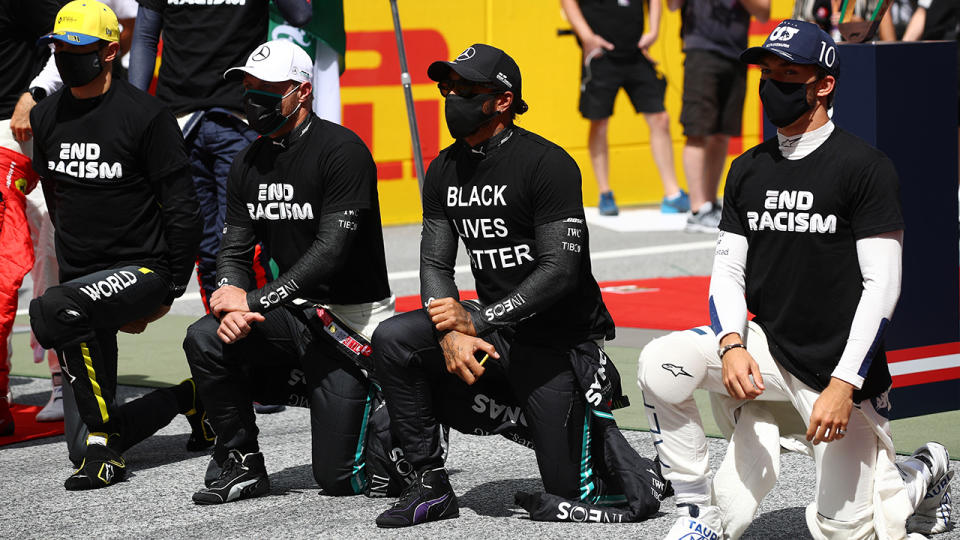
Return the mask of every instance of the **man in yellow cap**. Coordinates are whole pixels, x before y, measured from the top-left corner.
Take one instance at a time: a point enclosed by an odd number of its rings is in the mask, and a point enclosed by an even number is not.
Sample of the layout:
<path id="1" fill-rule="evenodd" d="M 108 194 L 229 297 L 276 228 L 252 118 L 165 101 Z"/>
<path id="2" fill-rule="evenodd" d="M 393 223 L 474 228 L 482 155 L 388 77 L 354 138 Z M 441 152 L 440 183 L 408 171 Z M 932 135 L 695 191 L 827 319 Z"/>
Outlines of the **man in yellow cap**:
<path id="1" fill-rule="evenodd" d="M 74 0 L 58 11 L 53 32 L 40 39 L 41 43 L 53 42 L 55 62 L 66 87 L 36 105 L 29 115 L 34 133 L 34 169 L 39 174 L 55 229 L 55 245 L 62 285 L 51 287 L 30 304 L 31 325 L 41 346 L 56 349 L 85 428 L 89 430 L 81 466 L 64 482 L 68 491 L 106 487 L 125 478 L 125 465 L 121 453 L 169 423 L 178 412 L 189 415 L 195 431 L 187 447 L 197 449 L 210 445 L 213 436 L 205 436 L 192 380 L 158 390 L 123 405 L 116 404 L 117 331 L 137 333 L 168 312 L 171 302 L 184 291 L 196 256 L 199 237 L 199 214 L 180 131 L 172 114 L 153 97 L 112 76 L 111 68 L 119 52 L 117 17 L 107 6 L 94 0 Z"/>

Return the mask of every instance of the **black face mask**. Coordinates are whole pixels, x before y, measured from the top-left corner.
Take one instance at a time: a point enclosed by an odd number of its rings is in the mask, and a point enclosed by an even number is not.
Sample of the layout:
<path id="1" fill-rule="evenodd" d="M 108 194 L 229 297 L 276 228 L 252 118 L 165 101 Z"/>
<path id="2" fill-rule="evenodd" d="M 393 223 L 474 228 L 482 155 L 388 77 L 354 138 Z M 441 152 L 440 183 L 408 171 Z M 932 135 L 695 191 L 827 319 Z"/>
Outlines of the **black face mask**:
<path id="1" fill-rule="evenodd" d="M 54 54 L 55 62 L 64 84 L 68 87 L 80 87 L 88 84 L 98 77 L 103 70 L 103 64 L 100 59 L 99 50 L 78 54 L 73 54 L 65 52 L 58 52 Z"/>
<path id="2" fill-rule="evenodd" d="M 761 79 L 759 89 L 759 95 L 765 112 L 772 123 L 779 128 L 789 126 L 812 108 L 807 100 L 807 83 L 791 83 L 778 81 L 770 79 Z"/>
<path id="3" fill-rule="evenodd" d="M 477 94 L 468 99 L 452 93 L 446 96 L 445 103 L 445 116 L 448 129 L 452 137 L 456 139 L 462 139 L 477 131 L 483 125 L 488 122 L 498 114 L 495 110 L 490 114 L 483 112 L 483 106 L 485 102 L 493 98 L 495 94 Z"/>
<path id="4" fill-rule="evenodd" d="M 301 85 L 297 86 L 284 95 L 252 89 L 246 89 L 243 95 L 243 106 L 249 124 L 259 135 L 268 136 L 280 129 L 300 108 L 300 104 L 288 115 L 282 115 L 282 100 L 298 89 Z"/>

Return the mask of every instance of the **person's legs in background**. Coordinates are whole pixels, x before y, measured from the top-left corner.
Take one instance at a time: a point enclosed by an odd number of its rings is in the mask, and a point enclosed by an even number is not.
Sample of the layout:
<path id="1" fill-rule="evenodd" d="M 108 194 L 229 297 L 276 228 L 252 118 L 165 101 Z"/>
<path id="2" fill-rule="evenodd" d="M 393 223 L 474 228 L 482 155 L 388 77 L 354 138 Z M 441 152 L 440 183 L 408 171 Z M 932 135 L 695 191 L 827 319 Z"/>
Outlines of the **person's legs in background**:
<path id="1" fill-rule="evenodd" d="M 30 274 L 32 285 L 32 299 L 42 295 L 48 287 L 58 284 L 58 267 L 54 244 L 54 231 L 42 191 L 39 186 L 27 196 L 26 212 L 34 253 L 34 264 Z M 51 375 L 52 391 L 47 404 L 36 415 L 37 422 L 50 422 L 62 420 L 64 416 L 64 405 L 60 363 L 54 350 L 46 350 L 37 341 L 31 329 L 30 336 L 30 344 L 35 364 L 47 360 Z"/>
<path id="2" fill-rule="evenodd" d="M 674 167 L 673 143 L 670 132 L 669 123 L 669 114 L 665 111 L 654 113 L 645 113 L 644 116 L 650 131 L 650 138 L 651 152 L 658 171 L 663 188 L 664 195 L 661 205 L 661 213 L 683 213 L 689 211 L 689 196 L 679 186 Z"/>
<path id="3" fill-rule="evenodd" d="M 600 215 L 617 215 L 619 211 L 609 184 L 609 169 L 608 130 L 609 118 L 590 120 L 590 125 L 588 139 L 588 145 L 591 162 L 600 195 L 598 207 Z"/>
<path id="4" fill-rule="evenodd" d="M 613 216 L 619 213 L 609 182 L 609 156 L 607 135 L 609 118 L 612 114 L 614 101 L 622 83 L 609 59 L 604 56 L 591 57 L 581 68 L 581 79 L 579 109 L 582 116 L 590 122 L 588 138 L 588 148 L 591 162 L 599 193 L 598 211 L 602 215 Z"/>

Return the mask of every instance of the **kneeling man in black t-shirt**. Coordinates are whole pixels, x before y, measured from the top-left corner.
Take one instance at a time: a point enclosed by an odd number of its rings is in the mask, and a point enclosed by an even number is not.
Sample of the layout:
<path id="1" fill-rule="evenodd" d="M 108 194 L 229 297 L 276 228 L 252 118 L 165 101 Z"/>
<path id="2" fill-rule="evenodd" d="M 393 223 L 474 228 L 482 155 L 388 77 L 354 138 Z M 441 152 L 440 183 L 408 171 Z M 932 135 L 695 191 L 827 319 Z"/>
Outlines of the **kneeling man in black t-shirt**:
<path id="1" fill-rule="evenodd" d="M 945 527 L 951 505 L 942 484 L 949 481 L 949 459 L 944 446 L 930 442 L 897 467 L 888 421 L 890 377 L 882 341 L 899 296 L 903 229 L 896 172 L 890 160 L 878 150 L 834 125 L 827 115 L 840 72 L 837 46 L 828 35 L 812 23 L 788 20 L 775 27 L 764 44 L 744 51 L 741 60 L 761 67 L 760 97 L 768 118 L 778 127 L 778 135 L 741 154 L 732 164 L 725 187 L 722 216 L 709 293 L 711 325 L 669 335 L 651 342 L 640 355 L 639 378 L 654 439 L 665 473 L 675 489 L 679 518 L 668 538 L 685 538 L 694 530 L 708 537 L 739 537 L 752 520 L 762 498 L 773 487 L 779 467 L 779 432 L 789 433 L 795 415 L 776 415 L 769 401 L 789 401 L 802 419 L 799 430 L 811 444 L 817 472 L 816 500 L 807 507 L 806 522 L 813 538 L 904 538 L 907 519 L 915 511 L 910 530 L 931 532 Z M 706 441 L 692 393 L 698 387 L 718 393 L 733 433 L 725 459 L 711 488 Z M 756 318 L 747 322 L 748 309 Z"/>
<path id="2" fill-rule="evenodd" d="M 244 66 L 227 70 L 225 77 L 242 79 L 244 107 L 249 124 L 262 136 L 236 156 L 228 178 L 226 223 L 217 261 L 217 290 L 210 296 L 211 313 L 190 326 L 183 346 L 218 439 L 204 488 L 192 496 L 197 504 L 217 504 L 264 494 L 270 489 L 263 457 L 259 450 L 253 402 L 310 407 L 313 439 L 313 473 L 320 486 L 330 495 L 363 493 L 389 482 L 389 478 L 367 478 L 370 470 L 368 426 L 381 398 L 363 366 L 370 354 L 369 339 L 378 322 L 392 315 L 394 303 L 387 279 L 374 160 L 357 134 L 312 114 L 312 62 L 306 52 L 288 40 L 274 40 L 253 50 Z M 255 246 L 260 242 L 278 267 L 279 277 L 258 289 L 252 269 Z"/>
<path id="3" fill-rule="evenodd" d="M 656 512 L 665 487 L 654 463 L 638 456 L 619 432 L 610 410 L 624 404 L 615 367 L 602 350 L 603 340 L 613 338 L 615 328 L 591 271 L 587 232 L 582 205 L 580 172 L 574 160 L 560 147 L 513 124 L 514 116 L 528 110 L 522 98 L 519 66 L 501 50 L 480 43 L 467 48 L 454 62 L 434 62 L 427 71 L 445 98 L 446 124 L 456 141 L 431 162 L 423 187 L 423 224 L 420 259 L 422 309 L 382 322 L 373 339 L 377 376 L 383 385 L 392 426 L 417 477 L 396 504 L 376 518 L 379 527 L 401 527 L 458 516 L 458 503 L 443 466 L 443 446 L 436 426 L 441 423 L 468 434 L 503 436 L 534 449 L 546 494 L 517 494 L 517 501 L 538 521 L 641 521 Z M 479 301 L 461 303 L 453 274 L 459 237 L 463 240 L 477 285 Z M 620 501 L 627 507 L 597 506 Z"/>
<path id="4" fill-rule="evenodd" d="M 117 17 L 107 6 L 94 0 L 76 0 L 65 5 L 58 13 L 53 32 L 42 39 L 54 43 L 54 58 L 65 88 L 42 100 L 29 114 L 35 137 L 33 166 L 39 175 L 55 231 L 55 246 L 61 284 L 50 287 L 30 304 L 30 323 L 40 345 L 56 350 L 88 436 L 81 442 L 83 428 L 72 434 L 73 407 L 66 408 L 68 446 L 72 460 L 81 465 L 64 483 L 67 490 L 99 489 L 123 480 L 127 467 L 121 453 L 168 424 L 179 413 L 187 414 L 195 431 L 187 449 L 206 449 L 213 440 L 205 436 L 192 381 L 157 390 L 127 403 L 117 403 L 117 331 L 138 333 L 168 312 L 174 299 L 184 292 L 197 253 L 200 225 L 195 193 L 190 180 L 182 135 L 172 114 L 155 98 L 112 76 L 111 66 L 120 53 Z"/>

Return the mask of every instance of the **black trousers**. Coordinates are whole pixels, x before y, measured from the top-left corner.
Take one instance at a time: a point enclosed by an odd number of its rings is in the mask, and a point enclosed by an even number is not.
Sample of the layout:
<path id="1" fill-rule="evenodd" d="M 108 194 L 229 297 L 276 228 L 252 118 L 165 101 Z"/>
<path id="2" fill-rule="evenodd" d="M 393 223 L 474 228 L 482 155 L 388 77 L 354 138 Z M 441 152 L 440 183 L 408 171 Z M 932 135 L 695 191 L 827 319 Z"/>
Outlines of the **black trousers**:
<path id="1" fill-rule="evenodd" d="M 159 389 L 120 406 L 116 402 L 117 370 L 118 355 L 117 344 L 117 329 L 128 322 L 142 318 L 155 312 L 169 292 L 168 281 L 146 267 L 126 266 L 97 272 L 47 289 L 44 294 L 31 302 L 29 311 L 32 329 L 43 347 L 56 349 L 65 378 L 69 381 L 82 421 L 91 433 L 104 433 L 110 446 L 122 452 L 166 426 L 179 411 L 175 394 L 168 389 Z"/>
<path id="2" fill-rule="evenodd" d="M 546 492 L 570 499 L 600 501 L 608 488 L 601 479 L 604 459 L 602 441 L 592 437 L 590 413 L 571 367 L 572 348 L 518 342 L 498 332 L 484 338 L 495 346 L 502 357 L 485 362 L 486 372 L 471 386 L 447 372 L 442 352 L 434 335 L 431 321 L 422 309 L 396 316 L 380 324 L 373 338 L 373 355 L 376 362 L 377 376 L 383 387 L 394 435 L 401 442 L 407 461 L 418 470 L 441 466 L 443 449 L 437 427 L 441 422 L 463 433 L 482 435 L 500 434 L 534 449 Z"/>
<path id="3" fill-rule="evenodd" d="M 232 449 L 246 453 L 259 451 L 258 434 L 252 402 L 310 407 L 311 413 L 313 475 L 322 489 L 332 495 L 362 494 L 367 486 L 366 467 L 366 427 L 376 402 L 376 390 L 357 367 L 344 358 L 338 343 L 327 335 L 315 335 L 306 325 L 301 313 L 282 307 L 267 313 L 265 322 L 256 323 L 249 336 L 226 346 L 215 333 L 220 323 L 211 315 L 205 316 L 189 327 L 183 346 L 201 397 L 217 436 L 217 452 L 222 453 Z"/>

